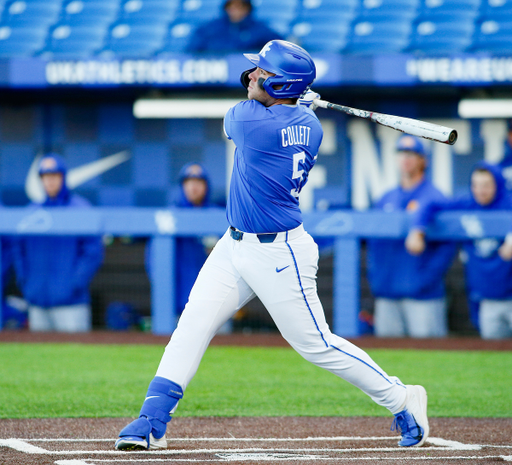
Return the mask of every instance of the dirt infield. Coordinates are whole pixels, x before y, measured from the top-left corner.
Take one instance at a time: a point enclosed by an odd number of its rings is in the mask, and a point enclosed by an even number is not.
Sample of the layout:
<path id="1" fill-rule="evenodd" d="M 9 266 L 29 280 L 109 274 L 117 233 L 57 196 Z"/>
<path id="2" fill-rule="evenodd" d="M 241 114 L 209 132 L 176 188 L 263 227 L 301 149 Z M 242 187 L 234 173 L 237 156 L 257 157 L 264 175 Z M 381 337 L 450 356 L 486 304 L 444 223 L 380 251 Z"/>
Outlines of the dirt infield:
<path id="1" fill-rule="evenodd" d="M 94 344 L 147 344 L 166 345 L 170 336 L 157 336 L 149 333 L 137 332 L 126 332 L 94 331 L 90 333 L 80 334 L 52 333 L 35 333 L 27 331 L 0 331 L 0 343 L 7 342 L 34 343 L 44 342 Z M 385 338 L 378 338 L 369 336 L 349 340 L 364 349 L 373 348 L 438 350 L 479 350 L 512 351 L 512 339 L 498 340 L 483 340 L 477 337 L 451 337 L 439 339 Z M 237 333 L 226 335 L 218 335 L 212 340 L 211 345 L 255 346 L 290 347 L 279 333 L 258 333 L 248 334 Z"/>
<path id="2" fill-rule="evenodd" d="M 117 432 L 131 419 L 78 419 L 0 420 L 0 448 L 0 463 L 15 465 L 44 465 L 153 464 L 200 463 L 213 464 L 228 462 L 235 464 L 280 463 L 286 464 L 307 462 L 364 464 L 387 463 L 416 463 L 425 461 L 436 464 L 501 463 L 512 460 L 512 419 L 452 419 L 435 418 L 431 420 L 431 439 L 424 448 L 398 448 L 396 433 L 389 431 L 391 418 L 309 418 L 270 417 L 266 418 L 174 418 L 168 432 L 169 442 L 167 450 L 151 452 L 119 452 L 112 449 Z"/>
<path id="3" fill-rule="evenodd" d="M 213 464 L 225 462 L 236 464 L 280 463 L 287 464 L 304 462 L 362 464 L 388 463 L 481 464 L 512 462 L 512 419 L 432 418 L 430 440 L 421 448 L 398 448 L 397 443 L 398 434 L 390 430 L 391 418 L 286 417 L 234 418 L 178 418 L 172 420 L 168 433 L 168 450 L 151 452 L 119 452 L 112 449 L 117 434 L 131 419 L 126 418 L 66 419 L 38 419 L 0 420 L 0 464 L 19 465 L 80 465 L 169 464 L 188 463 Z M 114 333 L 98 331 L 82 335 L 2 331 L 0 335 L 0 343 L 18 342 L 25 343 L 36 342 L 118 344 L 167 344 L 168 337 L 135 332 Z M 432 340 L 396 339 L 381 339 L 366 337 L 352 341 L 363 348 L 407 348 L 445 350 L 512 350 L 512 341 L 483 341 L 477 338 L 451 338 Z M 288 346 L 279 334 L 235 335 L 218 336 L 212 341 L 213 345 L 275 346 Z"/>

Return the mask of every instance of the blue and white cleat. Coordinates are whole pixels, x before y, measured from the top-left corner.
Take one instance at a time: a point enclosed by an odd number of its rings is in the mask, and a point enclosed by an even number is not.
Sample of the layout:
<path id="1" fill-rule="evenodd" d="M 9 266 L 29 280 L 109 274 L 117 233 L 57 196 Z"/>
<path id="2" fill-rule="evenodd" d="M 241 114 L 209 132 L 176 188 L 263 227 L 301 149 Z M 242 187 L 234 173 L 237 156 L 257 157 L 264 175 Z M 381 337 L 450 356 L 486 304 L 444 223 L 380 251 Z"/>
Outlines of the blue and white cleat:
<path id="1" fill-rule="evenodd" d="M 140 417 L 125 427 L 119 434 L 120 438 L 115 442 L 115 449 L 128 451 L 137 450 L 158 450 L 167 448 L 167 441 L 165 437 L 159 438 L 155 438 L 152 432 L 152 426 L 149 420 L 145 417 Z"/>
<path id="2" fill-rule="evenodd" d="M 401 432 L 402 438 L 397 445 L 404 447 L 419 447 L 424 444 L 429 435 L 429 427 L 427 413 L 427 395 L 426 391 L 422 386 L 416 385 L 406 385 L 407 395 L 405 405 L 403 410 L 396 414 L 391 429 L 393 430 L 397 429 Z"/>

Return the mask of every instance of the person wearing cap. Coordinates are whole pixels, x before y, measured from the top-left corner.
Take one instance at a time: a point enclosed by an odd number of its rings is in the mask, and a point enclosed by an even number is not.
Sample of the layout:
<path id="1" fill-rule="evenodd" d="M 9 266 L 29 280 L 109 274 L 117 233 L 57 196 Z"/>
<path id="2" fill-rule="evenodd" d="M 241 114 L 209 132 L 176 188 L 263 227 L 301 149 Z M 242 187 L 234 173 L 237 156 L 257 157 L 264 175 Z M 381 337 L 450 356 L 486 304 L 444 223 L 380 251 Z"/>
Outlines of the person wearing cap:
<path id="1" fill-rule="evenodd" d="M 13 253 L 17 281 L 25 299 L 29 305 L 29 330 L 36 331 L 83 332 L 91 330 L 92 323 L 89 288 L 90 282 L 103 261 L 104 250 L 101 237 L 47 236 L 34 236 L 20 236 L 14 240 Z M 87 208 L 91 205 L 87 200 L 69 190 L 66 184 L 67 167 L 64 161 L 59 155 L 51 153 L 41 157 L 38 170 L 47 198 L 40 204 L 31 204 L 29 208 Z"/>
<path id="2" fill-rule="evenodd" d="M 472 308 L 478 309 L 476 314 L 472 314 L 472 321 L 484 339 L 500 339 L 512 337 L 512 258 L 505 252 L 507 245 L 503 238 L 491 237 L 480 237 L 462 242 L 462 254 L 465 267 L 465 277 L 466 291 Z M 413 254 L 420 257 L 425 253 L 425 230 L 437 212 L 451 210 L 467 210 L 472 212 L 501 210 L 509 212 L 512 208 L 512 195 L 506 188 L 506 183 L 499 166 L 483 161 L 476 164 L 472 169 L 469 192 L 455 199 L 433 199 L 423 205 L 413 216 L 412 225 L 406 240 L 406 248 Z"/>
<path id="3" fill-rule="evenodd" d="M 176 272 L 177 308 L 180 315 L 188 301 L 188 297 L 199 272 L 207 257 L 207 245 L 203 244 L 204 237 L 178 237 L 176 240 L 176 262 L 177 268 Z M 196 162 L 192 162 L 185 165 L 180 171 L 179 177 L 180 187 L 180 194 L 175 206 L 181 208 L 207 208 L 212 206 L 210 199 L 210 184 L 209 177 L 204 167 L 200 164 Z"/>
<path id="4" fill-rule="evenodd" d="M 504 143 L 504 155 L 502 159 L 498 165 L 504 178 L 506 182 L 506 187 L 508 190 L 512 190 L 512 119 L 507 121 L 507 136 Z"/>
<path id="5" fill-rule="evenodd" d="M 175 259 L 176 267 L 175 273 L 176 279 L 176 296 L 175 303 L 177 314 L 181 314 L 188 300 L 189 295 L 198 274 L 208 255 L 208 251 L 213 245 L 210 237 L 186 236 L 176 237 Z M 179 174 L 179 192 L 173 206 L 178 208 L 195 209 L 209 208 L 215 206 L 210 200 L 210 183 L 209 176 L 204 166 L 197 162 L 190 162 L 182 167 Z M 146 268 L 149 273 L 151 243 L 148 243 L 145 253 Z"/>
<path id="6" fill-rule="evenodd" d="M 207 52 L 222 52 L 257 51 L 270 40 L 282 38 L 280 34 L 268 27 L 265 23 L 254 18 L 252 13 L 253 7 L 250 0 L 226 0 L 223 5 L 221 17 L 199 25 L 192 34 L 187 50 L 194 53 Z"/>
<path id="7" fill-rule="evenodd" d="M 445 337 L 448 332 L 444 277 L 453 259 L 456 248 L 454 244 L 443 242 L 427 242 L 425 253 L 420 256 L 411 255 L 406 249 L 402 239 L 373 239 L 367 241 L 367 257 L 368 277 L 375 300 L 374 327 L 376 335 L 380 337 L 412 337 L 416 338 Z M 397 212 L 404 211 L 411 214 L 424 204 L 433 200 L 441 200 L 446 197 L 426 178 L 427 156 L 425 148 L 420 140 L 414 136 L 404 135 L 398 140 L 397 149 L 400 178 L 399 186 L 384 194 L 374 207 L 385 212 Z"/>

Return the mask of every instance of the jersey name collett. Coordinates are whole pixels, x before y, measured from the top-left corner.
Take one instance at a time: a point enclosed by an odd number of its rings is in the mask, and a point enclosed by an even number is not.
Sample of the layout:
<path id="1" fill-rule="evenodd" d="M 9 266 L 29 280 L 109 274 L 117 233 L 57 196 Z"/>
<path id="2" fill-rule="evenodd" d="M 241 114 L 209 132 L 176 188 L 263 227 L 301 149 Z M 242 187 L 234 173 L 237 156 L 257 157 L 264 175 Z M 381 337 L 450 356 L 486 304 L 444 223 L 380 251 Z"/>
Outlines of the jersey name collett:
<path id="1" fill-rule="evenodd" d="M 240 230 L 251 233 L 280 232 L 295 228 L 303 222 L 299 206 L 299 193 L 307 181 L 309 172 L 314 165 L 323 134 L 320 123 L 313 111 L 301 105 L 275 105 L 268 108 L 254 100 L 248 100 L 240 103 L 228 110 L 224 120 L 224 129 L 228 138 L 233 140 L 236 146 L 227 210 L 228 223 Z"/>

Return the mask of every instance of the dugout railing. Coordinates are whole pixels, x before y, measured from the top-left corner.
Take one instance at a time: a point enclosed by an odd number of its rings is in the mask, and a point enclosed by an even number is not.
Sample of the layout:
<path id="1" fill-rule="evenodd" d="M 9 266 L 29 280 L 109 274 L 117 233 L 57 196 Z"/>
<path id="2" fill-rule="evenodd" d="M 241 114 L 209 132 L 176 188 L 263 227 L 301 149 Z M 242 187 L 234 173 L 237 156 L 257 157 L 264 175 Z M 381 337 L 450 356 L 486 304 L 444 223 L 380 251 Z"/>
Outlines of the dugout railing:
<path id="1" fill-rule="evenodd" d="M 99 235 L 149 237 L 152 242 L 149 275 L 151 286 L 151 326 L 154 334 L 168 335 L 174 330 L 176 323 L 174 276 L 175 236 L 193 236 L 222 235 L 228 227 L 224 209 L 193 210 L 189 209 L 117 208 L 64 209 L 2 208 L 0 214 L 0 236 L 33 235 Z M 371 211 L 334 210 L 304 214 L 304 226 L 313 237 L 330 237 L 334 238 L 333 293 L 333 331 L 343 337 L 355 337 L 359 335 L 360 271 L 361 240 L 371 238 L 405 238 L 409 227 L 410 215 L 402 213 L 388 213 Z M 427 232 L 427 237 L 433 240 L 472 240 L 492 237 L 503 238 L 512 228 L 512 212 L 466 212 L 440 212 Z"/>

